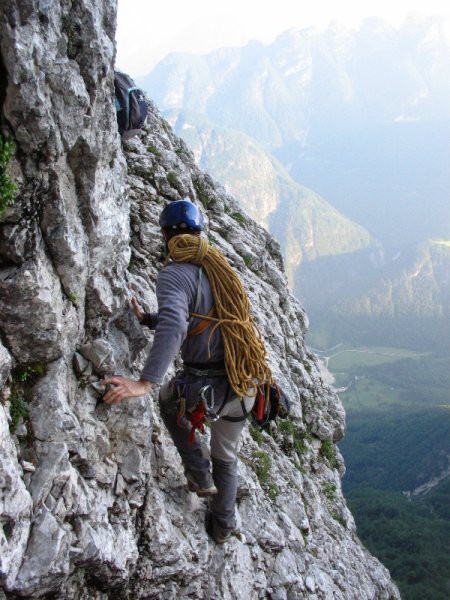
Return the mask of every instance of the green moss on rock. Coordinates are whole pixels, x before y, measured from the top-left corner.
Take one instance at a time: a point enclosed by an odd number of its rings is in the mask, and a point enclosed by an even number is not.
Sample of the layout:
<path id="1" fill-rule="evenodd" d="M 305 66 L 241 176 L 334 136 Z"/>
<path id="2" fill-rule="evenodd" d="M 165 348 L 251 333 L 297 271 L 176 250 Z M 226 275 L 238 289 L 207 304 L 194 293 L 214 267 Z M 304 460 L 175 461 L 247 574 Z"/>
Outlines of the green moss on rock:
<path id="1" fill-rule="evenodd" d="M 5 209 L 13 204 L 17 195 L 18 191 L 17 185 L 12 180 L 8 171 L 10 162 L 14 154 L 15 150 L 14 142 L 10 139 L 5 139 L 0 135 L 0 217 Z"/>
<path id="2" fill-rule="evenodd" d="M 24 365 L 20 365 L 14 368 L 11 375 L 11 392 L 8 399 L 10 403 L 10 415 L 11 419 L 10 430 L 13 433 L 21 418 L 25 420 L 29 417 L 29 402 L 32 388 L 39 378 L 43 377 L 48 369 L 44 363 L 31 363 Z"/>

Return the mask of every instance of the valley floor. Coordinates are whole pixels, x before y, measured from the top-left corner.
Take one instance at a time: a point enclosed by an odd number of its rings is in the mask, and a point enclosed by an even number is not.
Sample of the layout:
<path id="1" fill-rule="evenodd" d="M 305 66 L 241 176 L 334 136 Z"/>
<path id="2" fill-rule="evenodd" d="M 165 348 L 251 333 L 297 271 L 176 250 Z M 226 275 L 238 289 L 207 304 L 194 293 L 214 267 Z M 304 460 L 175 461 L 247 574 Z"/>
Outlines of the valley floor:
<path id="1" fill-rule="evenodd" d="M 358 347 L 340 343 L 330 348 L 315 351 L 320 359 L 322 378 L 337 388 L 347 412 L 347 434 L 340 446 L 347 468 L 344 484 L 345 495 L 356 521 L 360 538 L 367 546 L 390 570 L 405 600 L 448 600 L 450 591 L 450 356 L 401 348 L 377 346 Z"/>

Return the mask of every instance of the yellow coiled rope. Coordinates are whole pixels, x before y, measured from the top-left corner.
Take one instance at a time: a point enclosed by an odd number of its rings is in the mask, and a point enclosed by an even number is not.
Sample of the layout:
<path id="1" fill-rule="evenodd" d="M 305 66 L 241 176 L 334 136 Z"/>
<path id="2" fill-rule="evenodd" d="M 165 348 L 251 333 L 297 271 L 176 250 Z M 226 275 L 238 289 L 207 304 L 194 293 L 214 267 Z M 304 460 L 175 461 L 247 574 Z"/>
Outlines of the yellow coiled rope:
<path id="1" fill-rule="evenodd" d="M 230 385 L 239 397 L 256 395 L 257 391 L 256 385 L 272 381 L 271 371 L 267 363 L 265 347 L 251 314 L 249 300 L 240 279 L 221 252 L 208 244 L 207 240 L 198 236 L 184 234 L 173 237 L 168 243 L 170 256 L 174 262 L 188 262 L 201 265 L 208 277 L 214 301 L 217 318 L 193 313 L 194 316 L 211 321 L 215 323 L 210 334 L 210 339 L 216 329 L 220 326 L 224 345 L 226 371 Z"/>

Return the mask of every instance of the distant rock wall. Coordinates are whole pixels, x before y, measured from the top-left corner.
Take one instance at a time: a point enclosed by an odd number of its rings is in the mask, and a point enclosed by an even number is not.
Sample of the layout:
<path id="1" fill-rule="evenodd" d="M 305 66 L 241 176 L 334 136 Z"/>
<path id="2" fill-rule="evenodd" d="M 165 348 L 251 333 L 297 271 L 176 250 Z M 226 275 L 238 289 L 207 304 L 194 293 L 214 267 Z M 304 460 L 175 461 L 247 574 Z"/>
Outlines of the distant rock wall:
<path id="1" fill-rule="evenodd" d="M 303 345 L 306 318 L 299 304 L 288 293 L 278 244 L 247 216 L 235 220 L 240 207 L 220 186 L 196 167 L 191 153 L 151 105 L 146 129 L 122 149 L 116 128 L 113 98 L 113 72 L 116 5 L 110 0 L 77 0 L 73 2 L 6 0 L 0 6 L 2 76 L 5 93 L 0 95 L 2 135 L 14 138 L 17 151 L 11 169 L 21 193 L 0 220 L 0 578 L 6 597 L 101 599 L 112 598 L 293 598 L 387 599 L 400 597 L 385 568 L 360 545 L 341 491 L 342 459 L 334 443 L 344 435 L 344 414 L 340 401 L 320 379 L 316 359 Z M 178 456 L 161 424 L 154 397 L 138 398 L 113 407 L 102 404 L 100 379 L 106 372 L 137 376 L 151 335 L 143 332 L 128 307 L 129 288 L 148 310 L 156 308 L 155 279 L 164 257 L 157 221 L 164 200 L 188 195 L 204 209 L 210 242 L 222 249 L 243 279 L 251 299 L 256 320 L 265 338 L 273 370 L 293 401 L 293 418 L 271 434 L 245 431 L 240 451 L 238 517 L 240 533 L 222 548 L 212 543 L 204 530 L 205 502 L 187 492 Z"/>

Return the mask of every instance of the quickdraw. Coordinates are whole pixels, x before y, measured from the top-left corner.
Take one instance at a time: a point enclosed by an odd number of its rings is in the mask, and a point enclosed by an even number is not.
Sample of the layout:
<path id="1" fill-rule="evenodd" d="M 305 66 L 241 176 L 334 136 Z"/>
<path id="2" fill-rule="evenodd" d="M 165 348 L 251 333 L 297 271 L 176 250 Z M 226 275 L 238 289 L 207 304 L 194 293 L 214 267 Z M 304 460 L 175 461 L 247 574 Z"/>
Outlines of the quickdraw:
<path id="1" fill-rule="evenodd" d="M 199 400 L 193 410 L 186 410 L 186 399 L 184 396 L 186 385 L 182 386 L 183 392 L 178 387 L 178 400 L 177 423 L 179 427 L 189 430 L 188 443 L 192 444 L 195 438 L 195 433 L 198 429 L 201 433 L 205 433 L 205 417 L 210 421 L 214 421 L 218 419 L 220 415 L 215 412 L 214 407 L 214 388 L 210 385 L 206 385 L 201 388 L 198 393 Z"/>
<path id="2" fill-rule="evenodd" d="M 188 443 L 192 444 L 195 438 L 195 433 L 197 429 L 203 433 L 205 433 L 204 421 L 205 415 L 205 408 L 204 403 L 200 402 L 195 408 L 189 415 L 189 420 L 191 424 L 191 430 L 188 437 Z"/>

